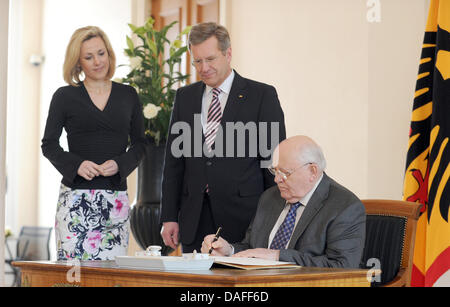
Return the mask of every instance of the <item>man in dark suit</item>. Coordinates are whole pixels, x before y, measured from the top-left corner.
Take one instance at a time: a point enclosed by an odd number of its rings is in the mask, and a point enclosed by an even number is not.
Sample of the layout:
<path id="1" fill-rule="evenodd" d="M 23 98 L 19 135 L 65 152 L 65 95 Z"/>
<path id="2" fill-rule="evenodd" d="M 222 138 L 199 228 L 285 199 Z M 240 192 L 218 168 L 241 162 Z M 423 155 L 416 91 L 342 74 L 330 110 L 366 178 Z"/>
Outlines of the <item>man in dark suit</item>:
<path id="1" fill-rule="evenodd" d="M 189 35 L 189 45 L 193 65 L 202 81 L 180 88 L 177 92 L 173 109 L 166 151 L 162 188 L 161 211 L 162 237 L 166 245 L 176 248 L 181 240 L 183 252 L 199 251 L 204 236 L 222 227 L 222 236 L 232 241 L 239 241 L 243 238 L 257 207 L 258 200 L 263 191 L 274 185 L 273 177 L 267 169 L 273 150 L 285 137 L 284 117 L 275 88 L 269 85 L 243 78 L 231 68 L 232 51 L 227 30 L 223 27 L 214 23 L 203 23 L 193 27 Z"/>
<path id="2" fill-rule="evenodd" d="M 323 154 L 319 146 L 310 138 L 303 136 L 296 136 L 283 141 L 275 151 L 272 171 L 276 174 L 275 179 L 277 185 L 264 192 L 260 199 L 257 212 L 244 240 L 240 243 L 230 244 L 222 238 L 213 243 L 214 235 L 205 236 L 201 252 L 207 252 L 213 247 L 213 255 L 262 258 L 281 261 L 294 262 L 302 266 L 359 268 L 365 241 L 366 216 L 364 207 L 360 200 L 351 192 L 326 175 L 323 171 L 326 164 Z"/>

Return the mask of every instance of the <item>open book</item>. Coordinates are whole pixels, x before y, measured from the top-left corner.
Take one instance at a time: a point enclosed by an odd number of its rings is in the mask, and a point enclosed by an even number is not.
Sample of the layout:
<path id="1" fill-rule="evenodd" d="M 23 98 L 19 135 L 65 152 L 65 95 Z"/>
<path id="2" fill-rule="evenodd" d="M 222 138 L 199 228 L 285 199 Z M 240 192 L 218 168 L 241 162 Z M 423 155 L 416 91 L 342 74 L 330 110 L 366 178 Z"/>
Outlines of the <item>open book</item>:
<path id="1" fill-rule="evenodd" d="M 213 263 L 217 265 L 248 270 L 282 268 L 296 268 L 301 267 L 295 264 L 286 262 L 274 261 L 256 258 L 222 257 L 217 257 L 206 254 L 198 254 L 194 257 L 189 254 L 184 254 L 183 257 L 171 256 L 149 256 L 145 255 L 141 256 L 116 256 L 115 259 L 116 264 L 120 267 L 136 269 L 161 270 L 170 271 L 204 270 L 210 269 Z"/>
<path id="2" fill-rule="evenodd" d="M 275 261 L 257 258 L 230 257 L 219 257 L 213 256 L 215 266 L 216 264 L 230 267 L 248 270 L 264 269 L 285 268 L 299 268 L 302 267 L 294 263 Z"/>

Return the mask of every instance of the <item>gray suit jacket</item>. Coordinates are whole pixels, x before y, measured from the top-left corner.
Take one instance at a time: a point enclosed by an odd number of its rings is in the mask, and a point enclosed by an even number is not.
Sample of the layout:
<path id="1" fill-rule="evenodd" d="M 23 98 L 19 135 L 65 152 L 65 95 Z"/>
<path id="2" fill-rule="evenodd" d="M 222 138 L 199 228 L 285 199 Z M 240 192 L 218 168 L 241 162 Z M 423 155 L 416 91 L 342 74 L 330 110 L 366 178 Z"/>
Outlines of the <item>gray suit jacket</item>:
<path id="1" fill-rule="evenodd" d="M 360 200 L 351 192 L 333 180 L 324 173 L 323 178 L 307 205 L 294 231 L 288 248 L 280 251 L 280 261 L 294 262 L 302 266 L 355 268 L 359 267 L 365 242 L 366 218 L 365 209 Z M 232 244 L 236 253 L 243 250 L 253 248 L 268 248 L 268 241 L 270 233 L 284 207 L 285 200 L 281 198 L 278 187 L 274 186 L 263 193 L 260 198 L 257 211 L 244 239 L 241 243 Z"/>

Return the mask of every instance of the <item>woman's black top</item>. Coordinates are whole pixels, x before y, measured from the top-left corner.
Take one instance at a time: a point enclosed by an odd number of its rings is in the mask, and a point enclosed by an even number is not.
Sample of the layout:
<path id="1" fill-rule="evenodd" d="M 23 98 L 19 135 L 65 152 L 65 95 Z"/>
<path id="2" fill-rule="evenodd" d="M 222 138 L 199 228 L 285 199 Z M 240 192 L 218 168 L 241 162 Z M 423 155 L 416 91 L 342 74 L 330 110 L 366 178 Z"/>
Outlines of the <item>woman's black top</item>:
<path id="1" fill-rule="evenodd" d="M 82 82 L 79 87 L 67 86 L 59 88 L 54 94 L 51 102 L 41 147 L 44 155 L 63 176 L 62 183 L 67 186 L 74 189 L 98 189 L 122 191 L 127 190 L 126 178 L 138 165 L 145 152 L 146 140 L 144 130 L 144 123 L 142 107 L 135 89 L 130 86 L 112 82 L 112 87 L 109 99 L 103 111 L 97 108 L 92 101 Z M 85 159 L 100 165 L 108 160 L 114 160 L 118 165 L 119 171 L 116 175 L 109 177 L 98 176 L 89 181 L 76 174 L 80 165 Z M 63 127 L 67 134 L 69 151 L 64 151 L 59 142 Z"/>

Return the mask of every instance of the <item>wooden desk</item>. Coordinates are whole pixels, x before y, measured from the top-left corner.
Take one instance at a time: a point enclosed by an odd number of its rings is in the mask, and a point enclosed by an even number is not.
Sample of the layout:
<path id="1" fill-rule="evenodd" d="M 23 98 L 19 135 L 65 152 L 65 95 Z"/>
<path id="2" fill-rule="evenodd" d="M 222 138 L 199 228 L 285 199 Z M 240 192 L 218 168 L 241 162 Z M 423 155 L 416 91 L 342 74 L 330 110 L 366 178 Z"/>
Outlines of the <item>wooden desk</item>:
<path id="1" fill-rule="evenodd" d="M 22 273 L 22 285 L 35 287 L 62 286 L 70 285 L 88 287 L 134 286 L 181 287 L 187 286 L 200 287 L 265 287 L 330 286 L 352 286 L 365 287 L 369 286 L 366 275 L 368 270 L 352 269 L 308 268 L 282 269 L 254 270 L 247 271 L 237 269 L 215 268 L 204 271 L 173 272 L 163 271 L 132 270 L 117 267 L 113 261 L 95 261 L 81 262 L 80 268 L 75 267 L 69 263 L 45 261 L 39 262 L 14 262 L 13 265 L 20 268 Z M 77 270 L 79 282 L 76 282 Z"/>

